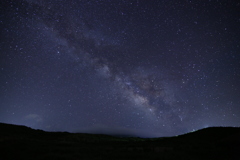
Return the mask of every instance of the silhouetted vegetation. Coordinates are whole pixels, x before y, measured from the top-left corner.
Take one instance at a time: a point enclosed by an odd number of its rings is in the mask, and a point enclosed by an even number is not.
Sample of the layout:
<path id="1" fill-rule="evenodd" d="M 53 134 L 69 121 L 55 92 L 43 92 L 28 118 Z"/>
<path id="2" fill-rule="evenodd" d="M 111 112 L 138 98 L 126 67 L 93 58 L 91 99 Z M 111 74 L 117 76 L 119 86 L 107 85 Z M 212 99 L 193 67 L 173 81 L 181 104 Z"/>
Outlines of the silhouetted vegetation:
<path id="1" fill-rule="evenodd" d="M 146 139 L 134 137 L 130 138 L 123 138 L 106 135 L 96 134 L 71 133 L 65 132 L 47 132 L 40 130 L 35 130 L 27 127 L 0 123 L 0 159 L 8 160 L 25 159 L 23 160 L 32 159 L 36 160 L 41 159 L 47 159 L 51 160 L 58 159 L 64 160 L 77 159 L 112 159 L 116 160 L 121 159 L 137 159 L 135 160 L 144 159 L 163 159 L 167 160 L 176 159 L 192 160 L 209 159 L 238 159 L 237 155 L 239 155 L 240 147 L 240 128 L 222 127 L 215 127 L 203 129 L 195 132 L 179 136 L 167 138 L 156 138 Z"/>

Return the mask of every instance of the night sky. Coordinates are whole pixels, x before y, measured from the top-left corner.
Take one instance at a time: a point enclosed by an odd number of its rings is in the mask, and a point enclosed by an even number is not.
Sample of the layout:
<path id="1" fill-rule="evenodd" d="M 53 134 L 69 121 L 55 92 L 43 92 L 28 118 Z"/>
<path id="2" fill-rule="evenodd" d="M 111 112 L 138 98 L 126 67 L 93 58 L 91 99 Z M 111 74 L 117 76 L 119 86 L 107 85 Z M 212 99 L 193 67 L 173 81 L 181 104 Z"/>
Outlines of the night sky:
<path id="1" fill-rule="evenodd" d="M 1 0 L 0 9 L 0 122 L 23 125 L 37 129 L 48 131 L 59 131 L 129 135 L 148 137 L 173 136 L 212 126 L 233 126 L 240 127 L 240 2 L 236 0 L 106 0 Z"/>

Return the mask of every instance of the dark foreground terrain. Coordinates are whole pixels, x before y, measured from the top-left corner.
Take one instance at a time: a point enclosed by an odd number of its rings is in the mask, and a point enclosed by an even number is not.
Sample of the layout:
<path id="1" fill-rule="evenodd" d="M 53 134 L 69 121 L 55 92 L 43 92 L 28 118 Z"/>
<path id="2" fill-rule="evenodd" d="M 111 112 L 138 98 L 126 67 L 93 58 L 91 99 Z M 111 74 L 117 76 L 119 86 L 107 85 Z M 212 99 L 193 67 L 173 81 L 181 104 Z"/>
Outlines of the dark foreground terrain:
<path id="1" fill-rule="evenodd" d="M 240 159 L 240 128 L 220 127 L 216 127 L 204 129 L 191 133 L 175 137 L 167 138 L 141 139 L 143 138 L 121 138 L 105 135 L 59 132 L 46 132 L 39 130 L 35 130 L 24 126 L 20 126 L 0 123 L 0 160 L 9 160 L 7 159 L 16 160 L 20 159 L 29 160 L 27 159 L 35 160 L 42 159 L 46 160 L 63 159 L 69 160 L 100 159 L 111 159 L 115 160 L 120 159 L 132 159 L 137 160 L 142 159 L 151 160 L 149 159 L 164 160 L 191 160 L 210 159 L 212 160 L 217 159 L 236 160 Z"/>

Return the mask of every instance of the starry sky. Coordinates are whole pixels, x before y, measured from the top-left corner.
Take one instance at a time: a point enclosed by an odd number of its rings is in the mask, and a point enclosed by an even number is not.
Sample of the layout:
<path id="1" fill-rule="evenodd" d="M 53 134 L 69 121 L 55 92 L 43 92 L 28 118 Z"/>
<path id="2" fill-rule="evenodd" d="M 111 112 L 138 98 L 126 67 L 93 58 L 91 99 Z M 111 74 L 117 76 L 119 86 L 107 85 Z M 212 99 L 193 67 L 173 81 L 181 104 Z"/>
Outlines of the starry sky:
<path id="1" fill-rule="evenodd" d="M 150 137 L 173 136 L 212 126 L 235 126 L 240 127 L 240 59 L 240 3 L 236 0 L 94 0 L 5 0 L 0 2 L 0 105 L 0 122 L 23 125 L 47 131 L 59 131 L 132 135 L 143 137 Z"/>

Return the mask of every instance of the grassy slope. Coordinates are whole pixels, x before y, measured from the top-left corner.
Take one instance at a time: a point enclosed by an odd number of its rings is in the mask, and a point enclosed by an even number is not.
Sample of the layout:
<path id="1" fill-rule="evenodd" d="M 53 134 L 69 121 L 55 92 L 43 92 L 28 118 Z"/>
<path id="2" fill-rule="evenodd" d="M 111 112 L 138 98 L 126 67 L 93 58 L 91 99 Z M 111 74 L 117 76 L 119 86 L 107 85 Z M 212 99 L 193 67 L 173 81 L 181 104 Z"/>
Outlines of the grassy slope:
<path id="1" fill-rule="evenodd" d="M 10 159 L 58 159 L 149 159 L 185 159 L 183 160 L 192 159 L 235 159 L 240 150 L 240 128 L 227 128 L 219 127 L 203 129 L 196 132 L 183 135 L 177 137 L 149 139 L 133 138 L 121 138 L 105 135 L 59 132 L 45 132 L 40 130 L 36 130 L 26 127 L 0 123 L 0 158 L 5 160 Z"/>

